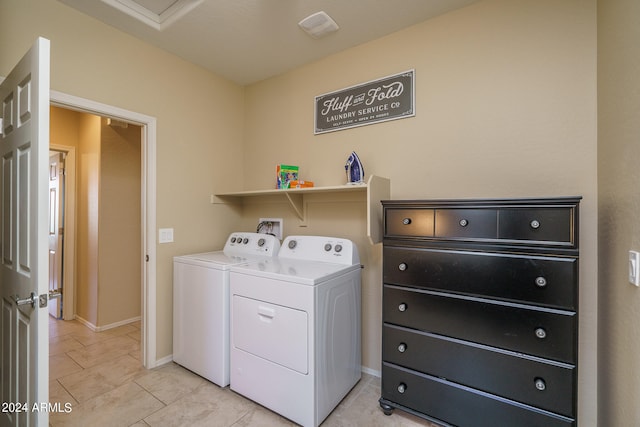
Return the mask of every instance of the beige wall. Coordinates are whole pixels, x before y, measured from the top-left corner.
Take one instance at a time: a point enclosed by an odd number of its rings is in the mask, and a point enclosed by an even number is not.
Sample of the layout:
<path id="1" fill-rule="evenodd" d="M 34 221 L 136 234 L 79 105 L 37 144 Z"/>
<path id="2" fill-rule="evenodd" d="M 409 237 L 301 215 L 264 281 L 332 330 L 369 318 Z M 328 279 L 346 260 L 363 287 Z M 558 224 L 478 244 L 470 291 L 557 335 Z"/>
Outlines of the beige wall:
<path id="1" fill-rule="evenodd" d="M 55 0 L 23 0 L 19 1 L 0 1 L 0 75 L 6 76 L 15 62 L 25 53 L 39 35 L 51 40 L 51 89 L 157 118 L 157 228 L 172 227 L 175 231 L 175 243 L 157 246 L 157 356 L 160 360 L 172 354 L 172 256 L 181 254 L 220 248 L 230 231 L 239 227 L 229 207 L 209 203 L 211 193 L 243 188 L 243 174 L 242 162 L 244 119 L 244 92 L 243 88 L 75 11 Z"/>
<path id="2" fill-rule="evenodd" d="M 77 148 L 79 135 L 79 113 L 75 111 L 54 107 L 50 107 L 50 145 L 68 146 Z"/>
<path id="3" fill-rule="evenodd" d="M 596 0 L 486 0 L 367 44 L 346 51 L 247 88 L 247 116 L 245 156 L 247 189 L 271 188 L 276 163 L 300 165 L 302 176 L 321 186 L 345 183 L 343 165 L 349 153 L 355 149 L 364 163 L 366 173 L 391 178 L 392 198 L 443 198 L 583 195 L 581 210 L 579 418 L 583 427 L 596 424 L 597 237 L 596 108 Z M 284 205 L 279 211 L 257 201 L 246 205 L 247 225 L 254 224 L 260 214 L 285 214 L 285 234 L 341 234 L 356 238 L 365 264 L 363 287 L 363 364 L 374 371 L 380 369 L 381 251 L 362 240 L 364 213 L 357 202 L 341 203 L 319 201 L 310 208 L 306 227 L 301 227 Z M 313 96 L 410 69 L 416 69 L 416 117 L 321 135 L 313 136 Z"/>
<path id="4" fill-rule="evenodd" d="M 80 114 L 78 119 L 79 125 L 78 153 L 77 166 L 77 196 L 76 201 L 77 217 L 76 287 L 76 315 L 93 325 L 97 327 L 98 319 L 98 299 L 99 295 L 98 260 L 98 249 L 99 191 L 100 157 L 100 117 L 86 114 Z"/>
<path id="5" fill-rule="evenodd" d="M 141 270 L 142 263 L 141 196 L 141 128 L 137 126 L 120 127 L 107 125 L 106 119 L 101 119 L 99 200 L 98 273 L 99 296 L 98 301 L 98 321 L 96 325 L 102 327 L 128 321 L 141 316 L 142 275 Z"/>
<path id="6" fill-rule="evenodd" d="M 598 5 L 598 141 L 599 245 L 599 363 L 600 426 L 632 426 L 640 423 L 640 313 L 640 290 L 628 282 L 628 250 L 640 251 L 640 224 L 637 217 L 640 207 L 640 192 L 638 188 L 640 181 L 640 122 L 638 118 L 640 110 L 640 53 L 638 49 L 640 4 L 637 0 L 599 0 Z"/>

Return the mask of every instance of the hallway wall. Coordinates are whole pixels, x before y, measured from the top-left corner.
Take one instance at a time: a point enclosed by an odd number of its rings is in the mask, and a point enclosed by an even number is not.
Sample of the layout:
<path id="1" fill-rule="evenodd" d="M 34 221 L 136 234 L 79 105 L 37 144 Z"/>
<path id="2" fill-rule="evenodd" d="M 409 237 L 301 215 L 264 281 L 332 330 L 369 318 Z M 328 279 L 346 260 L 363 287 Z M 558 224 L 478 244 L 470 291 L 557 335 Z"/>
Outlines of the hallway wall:
<path id="1" fill-rule="evenodd" d="M 143 258 L 142 254 L 141 203 L 141 130 L 139 126 L 130 125 L 125 128 L 107 125 L 105 118 L 101 120 L 99 205 L 99 267 L 98 321 L 97 325 L 101 327 L 141 317 L 142 271 Z"/>

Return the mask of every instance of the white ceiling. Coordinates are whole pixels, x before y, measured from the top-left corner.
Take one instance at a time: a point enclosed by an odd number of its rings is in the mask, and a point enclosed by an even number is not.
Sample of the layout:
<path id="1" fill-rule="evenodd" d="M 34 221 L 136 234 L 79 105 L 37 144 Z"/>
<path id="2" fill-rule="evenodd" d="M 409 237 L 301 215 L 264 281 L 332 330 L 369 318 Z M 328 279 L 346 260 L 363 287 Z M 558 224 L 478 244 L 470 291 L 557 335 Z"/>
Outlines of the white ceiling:
<path id="1" fill-rule="evenodd" d="M 59 0 L 59 1 L 110 25 L 242 85 L 250 84 L 279 74 L 329 55 L 383 36 L 455 9 L 474 3 L 479 0 Z M 321 39 L 313 39 L 298 27 L 298 22 L 310 15 L 323 10 L 336 21 L 340 29 Z"/>

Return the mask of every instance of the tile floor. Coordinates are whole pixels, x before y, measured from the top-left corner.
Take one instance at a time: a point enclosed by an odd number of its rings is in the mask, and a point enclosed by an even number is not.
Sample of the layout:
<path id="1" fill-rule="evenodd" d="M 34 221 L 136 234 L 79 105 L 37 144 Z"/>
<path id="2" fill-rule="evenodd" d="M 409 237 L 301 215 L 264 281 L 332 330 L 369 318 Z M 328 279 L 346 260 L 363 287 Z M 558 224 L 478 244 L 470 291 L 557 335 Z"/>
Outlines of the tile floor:
<path id="1" fill-rule="evenodd" d="M 254 426 L 295 426 L 291 422 L 226 388 L 221 388 L 173 363 L 147 371 L 140 363 L 140 324 L 132 324 L 97 333 L 74 321 L 61 321 L 50 318 L 50 402 L 71 403 L 71 412 L 50 414 L 51 426 L 112 426 L 116 427 L 175 426 L 239 427 Z M 350 426 L 436 427 L 428 422 L 399 411 L 386 417 L 379 408 L 380 379 L 363 373 L 363 378 L 324 422 L 321 426 Z"/>

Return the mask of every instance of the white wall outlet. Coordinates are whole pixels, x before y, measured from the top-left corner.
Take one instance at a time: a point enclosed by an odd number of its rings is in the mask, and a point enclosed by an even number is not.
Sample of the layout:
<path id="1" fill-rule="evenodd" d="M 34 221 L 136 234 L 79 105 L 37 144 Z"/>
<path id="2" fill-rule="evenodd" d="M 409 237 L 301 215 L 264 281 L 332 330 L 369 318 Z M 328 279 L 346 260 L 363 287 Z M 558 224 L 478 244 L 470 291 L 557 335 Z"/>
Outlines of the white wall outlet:
<path id="1" fill-rule="evenodd" d="M 268 234 L 273 234 L 277 239 L 282 240 L 283 238 L 283 218 L 259 218 L 258 225 L 257 229 L 259 233 Z"/>
<path id="2" fill-rule="evenodd" d="M 163 229 L 159 229 L 159 238 L 158 242 L 162 244 L 163 243 L 170 243 L 174 241 L 174 237 L 173 234 L 174 230 L 173 228 L 161 228 Z"/>
<path id="3" fill-rule="evenodd" d="M 630 283 L 636 286 L 640 286 L 640 253 L 636 251 L 629 251 L 629 266 L 628 264 L 629 272 L 628 276 Z"/>

